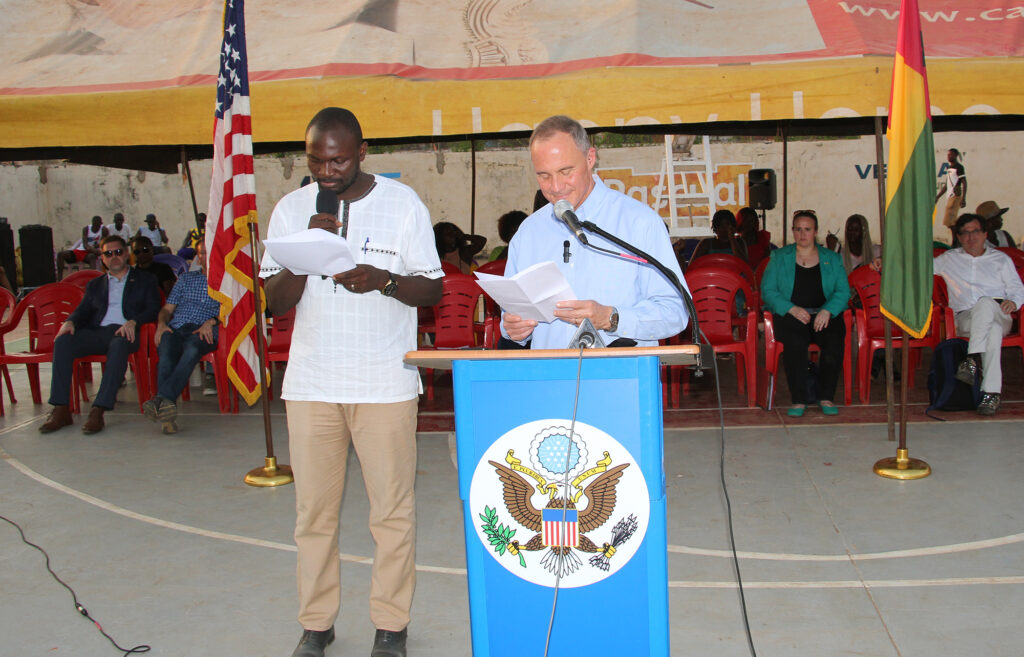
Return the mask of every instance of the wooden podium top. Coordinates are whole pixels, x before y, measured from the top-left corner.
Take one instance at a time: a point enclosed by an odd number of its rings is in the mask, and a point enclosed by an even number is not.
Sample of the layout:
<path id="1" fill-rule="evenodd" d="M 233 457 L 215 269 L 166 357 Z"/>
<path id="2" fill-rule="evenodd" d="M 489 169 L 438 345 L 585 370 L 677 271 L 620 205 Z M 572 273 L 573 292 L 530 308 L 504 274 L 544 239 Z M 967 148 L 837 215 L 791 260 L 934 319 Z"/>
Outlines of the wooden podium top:
<path id="1" fill-rule="evenodd" d="M 452 349 L 450 350 L 419 350 L 406 353 L 404 361 L 414 366 L 435 369 L 452 369 L 452 361 L 481 360 L 524 360 L 576 358 L 580 355 L 577 349 L 513 350 Z M 583 359 L 652 356 L 657 356 L 662 365 L 693 365 L 698 364 L 699 349 L 694 345 L 673 345 L 669 346 L 599 348 L 583 350 Z"/>

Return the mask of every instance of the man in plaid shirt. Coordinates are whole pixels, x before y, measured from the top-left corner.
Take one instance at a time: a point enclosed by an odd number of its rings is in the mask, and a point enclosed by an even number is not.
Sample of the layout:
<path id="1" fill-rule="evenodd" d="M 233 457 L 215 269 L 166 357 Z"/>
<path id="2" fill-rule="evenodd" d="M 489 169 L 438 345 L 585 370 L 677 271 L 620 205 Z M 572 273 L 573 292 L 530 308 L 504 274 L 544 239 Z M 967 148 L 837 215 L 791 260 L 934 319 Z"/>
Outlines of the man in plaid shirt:
<path id="1" fill-rule="evenodd" d="M 143 404 L 144 413 L 154 421 L 163 423 L 163 433 L 175 433 L 177 429 L 175 422 L 177 414 L 176 400 L 188 383 L 191 373 L 202 357 L 216 349 L 217 331 L 220 304 L 208 295 L 205 245 L 200 243 L 193 261 L 200 266 L 184 274 L 179 278 L 158 315 L 155 339 L 159 357 L 157 395 Z"/>

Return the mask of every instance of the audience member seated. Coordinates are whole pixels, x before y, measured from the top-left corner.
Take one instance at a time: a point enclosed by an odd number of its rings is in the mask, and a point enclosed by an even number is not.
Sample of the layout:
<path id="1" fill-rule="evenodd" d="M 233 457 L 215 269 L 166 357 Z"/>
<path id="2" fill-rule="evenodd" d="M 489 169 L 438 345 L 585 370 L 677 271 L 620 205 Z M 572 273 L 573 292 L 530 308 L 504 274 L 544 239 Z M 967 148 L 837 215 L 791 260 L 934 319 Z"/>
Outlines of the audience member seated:
<path id="1" fill-rule="evenodd" d="M 73 423 L 69 407 L 74 359 L 90 355 L 106 355 L 106 366 L 88 418 L 83 424 L 82 433 L 93 434 L 104 429 L 104 412 L 114 407 L 118 390 L 125 375 L 130 355 L 139 349 L 140 325 L 155 321 L 160 304 L 157 282 L 152 275 L 129 266 L 127 247 L 120 236 L 108 236 L 101 241 L 100 252 L 107 274 L 94 279 L 87 284 L 84 298 L 60 328 L 54 343 L 51 385 L 49 403 L 54 407 L 47 420 L 38 430 L 42 433 L 50 433 Z"/>
<path id="2" fill-rule="evenodd" d="M 691 258 L 691 262 L 706 254 L 713 253 L 721 253 L 734 255 L 747 262 L 748 256 L 745 244 L 737 232 L 736 217 L 730 210 L 718 210 L 712 218 L 712 229 L 715 233 L 715 237 L 702 240 L 697 246 Z"/>
<path id="3" fill-rule="evenodd" d="M 474 268 L 474 256 L 482 250 L 487 239 L 479 235 L 467 235 L 457 226 L 450 222 L 440 222 L 433 226 L 437 251 L 442 263 L 446 262 L 456 267 L 463 273 L 469 274 Z"/>
<path id="4" fill-rule="evenodd" d="M 115 235 L 120 236 L 127 244 L 132 236 L 132 230 L 125 222 L 124 215 L 120 212 L 114 213 L 113 224 L 105 225 L 105 230 L 104 237 L 110 235 Z"/>
<path id="5" fill-rule="evenodd" d="M 752 269 L 756 269 L 763 259 L 768 257 L 772 249 L 770 232 L 758 228 L 760 221 L 756 211 L 748 206 L 739 210 L 736 216 L 737 226 L 747 250 L 747 260 Z"/>
<path id="6" fill-rule="evenodd" d="M 846 221 L 844 232 L 844 240 L 841 251 L 843 267 L 847 274 L 863 264 L 867 264 L 877 271 L 881 268 L 881 249 L 879 245 L 872 242 L 867 218 L 860 214 L 852 214 Z"/>
<path id="7" fill-rule="evenodd" d="M 85 262 L 91 268 L 95 268 L 99 255 L 99 246 L 105 230 L 100 216 L 93 216 L 90 225 L 83 227 L 81 238 L 67 250 L 59 252 L 57 256 L 57 280 L 62 280 L 65 265 L 77 262 Z"/>
<path id="8" fill-rule="evenodd" d="M 207 217 L 206 213 L 199 213 L 197 216 L 197 227 L 190 229 L 177 253 L 178 256 L 190 261 L 194 258 L 198 244 L 204 242 L 205 238 L 205 229 Z"/>
<path id="9" fill-rule="evenodd" d="M 782 358 L 792 402 L 787 414 L 794 417 L 802 417 L 810 400 L 808 380 L 809 361 L 808 348 L 811 343 L 818 345 L 821 350 L 814 393 L 824 415 L 837 415 L 838 409 L 833 402 L 841 368 L 846 334 L 841 314 L 847 306 L 850 290 L 840 256 L 817 244 L 818 219 L 812 210 L 799 210 L 794 215 L 792 227 L 794 243 L 773 251 L 761 282 L 762 301 L 774 315 L 775 337 L 784 344 Z"/>
<path id="10" fill-rule="evenodd" d="M 163 433 L 176 433 L 177 399 L 188 384 L 191 373 L 204 355 L 215 350 L 217 345 L 217 327 L 221 304 L 208 296 L 205 255 L 205 245 L 199 243 L 194 260 L 200 267 L 182 274 L 159 312 L 155 337 L 159 358 L 157 381 L 157 394 L 143 404 L 143 411 L 152 421 L 163 423 Z"/>
<path id="11" fill-rule="evenodd" d="M 155 250 L 148 237 L 135 237 L 131 243 L 132 252 L 135 259 L 135 266 L 138 270 L 150 273 L 157 279 L 159 288 L 163 291 L 164 295 L 169 295 L 176 281 L 176 274 L 169 265 L 154 261 L 153 257 Z"/>
<path id="12" fill-rule="evenodd" d="M 171 253 L 170 248 L 167 246 L 169 242 L 166 232 L 160 226 L 154 213 L 146 214 L 145 225 L 140 227 L 136 233 L 136 237 L 147 237 L 150 241 L 154 249 L 154 253 Z"/>
<path id="13" fill-rule="evenodd" d="M 1016 243 L 1008 231 L 1003 229 L 1004 220 L 1003 216 L 1010 208 L 1000 208 L 996 202 L 989 200 L 978 205 L 975 213 L 981 217 L 988 232 L 987 239 L 992 246 L 1016 248 Z"/>
<path id="14" fill-rule="evenodd" d="M 958 366 L 956 377 L 972 385 L 977 371 L 981 373 L 982 400 L 977 410 L 981 415 L 995 415 L 1000 405 L 1002 378 L 1000 357 L 1003 337 L 1009 333 L 1012 323 L 1012 315 L 1024 302 L 1024 287 L 1010 257 L 988 244 L 982 216 L 965 212 L 958 218 L 954 227 L 958 234 L 960 247 L 946 251 L 934 259 L 934 273 L 943 277 L 946 281 L 950 307 L 954 313 L 954 320 L 957 334 L 969 338 L 968 355 Z"/>
<path id="15" fill-rule="evenodd" d="M 525 212 L 518 210 L 513 210 L 502 215 L 498 221 L 498 231 L 500 239 L 505 243 L 493 249 L 490 254 L 488 260 L 493 261 L 507 258 L 508 244 L 517 231 L 522 222 L 526 219 L 527 215 Z"/>

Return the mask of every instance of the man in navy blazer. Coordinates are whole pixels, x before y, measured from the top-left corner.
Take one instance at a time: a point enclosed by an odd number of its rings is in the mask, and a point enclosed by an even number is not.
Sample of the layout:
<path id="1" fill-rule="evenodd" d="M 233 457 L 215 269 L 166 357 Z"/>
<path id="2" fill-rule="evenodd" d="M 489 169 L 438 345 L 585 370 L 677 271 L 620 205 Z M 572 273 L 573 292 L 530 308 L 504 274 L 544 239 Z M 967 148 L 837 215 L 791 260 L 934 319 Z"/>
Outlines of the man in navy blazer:
<path id="1" fill-rule="evenodd" d="M 139 329 L 141 324 L 155 321 L 160 305 L 157 277 L 129 266 L 127 245 L 121 236 L 111 235 L 100 241 L 100 255 L 108 273 L 89 282 L 83 300 L 62 325 L 55 340 L 49 403 L 54 407 L 48 419 L 39 429 L 41 433 L 50 433 L 73 423 L 68 407 L 74 359 L 84 356 L 101 354 L 107 357 L 106 366 L 88 418 L 81 428 L 84 434 L 93 434 L 104 428 L 103 412 L 114 407 L 117 392 L 124 377 L 130 355 L 139 349 Z"/>

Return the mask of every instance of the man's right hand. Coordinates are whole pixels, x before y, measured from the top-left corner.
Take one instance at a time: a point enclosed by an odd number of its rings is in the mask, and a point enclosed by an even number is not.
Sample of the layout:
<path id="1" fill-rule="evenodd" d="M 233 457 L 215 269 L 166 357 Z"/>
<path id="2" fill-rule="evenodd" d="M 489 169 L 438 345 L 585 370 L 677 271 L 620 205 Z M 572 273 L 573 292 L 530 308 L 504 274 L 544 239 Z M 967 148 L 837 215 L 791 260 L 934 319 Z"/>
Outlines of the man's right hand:
<path id="1" fill-rule="evenodd" d="M 524 319 L 517 315 L 510 313 L 504 313 L 502 317 L 502 322 L 510 339 L 519 342 L 529 337 L 538 323 L 536 320 L 530 320 Z"/>
<path id="2" fill-rule="evenodd" d="M 156 345 L 158 348 L 161 341 L 162 336 L 166 333 L 171 331 L 170 327 L 166 324 L 162 324 L 158 323 L 155 333 L 154 338 L 155 347 Z"/>
<path id="3" fill-rule="evenodd" d="M 341 223 L 335 215 L 324 213 L 319 213 L 311 216 L 308 225 L 308 229 L 320 228 L 334 234 L 338 233 Z"/>

